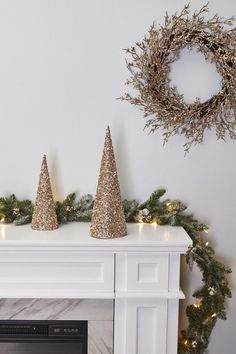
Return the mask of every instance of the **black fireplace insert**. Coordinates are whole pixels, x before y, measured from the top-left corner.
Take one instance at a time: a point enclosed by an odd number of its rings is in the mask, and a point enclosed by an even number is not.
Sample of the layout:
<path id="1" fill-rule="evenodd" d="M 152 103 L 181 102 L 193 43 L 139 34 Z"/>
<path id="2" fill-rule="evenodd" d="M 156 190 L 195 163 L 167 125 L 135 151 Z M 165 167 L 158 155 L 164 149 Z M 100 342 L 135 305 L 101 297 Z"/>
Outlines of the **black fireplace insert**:
<path id="1" fill-rule="evenodd" d="M 2 320 L 0 323 L 0 354 L 81 354 L 87 354 L 87 338 L 88 336 L 87 321 L 33 321 Z"/>

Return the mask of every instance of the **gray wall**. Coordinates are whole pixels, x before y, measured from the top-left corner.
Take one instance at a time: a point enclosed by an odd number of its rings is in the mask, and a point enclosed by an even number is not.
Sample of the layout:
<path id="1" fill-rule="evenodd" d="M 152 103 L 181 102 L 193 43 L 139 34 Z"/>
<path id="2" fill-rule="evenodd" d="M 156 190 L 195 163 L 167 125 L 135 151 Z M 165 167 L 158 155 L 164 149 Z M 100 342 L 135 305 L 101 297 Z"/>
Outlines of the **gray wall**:
<path id="1" fill-rule="evenodd" d="M 128 75 L 125 65 L 125 56 L 122 50 L 142 38 L 153 20 L 161 24 L 166 10 L 170 13 L 180 10 L 185 2 L 181 0 L 118 0 L 42 0 L 38 1 L 26 0 L 0 0 L 0 105 L 1 137 L 0 141 L 1 161 L 0 195 L 15 192 L 18 197 L 34 198 L 39 172 L 42 154 L 47 153 L 56 198 L 61 198 L 67 193 L 77 190 L 81 194 L 95 191 L 106 124 L 111 126 L 123 196 L 144 200 L 155 188 L 163 186 L 168 188 L 168 196 L 184 200 L 199 219 L 210 225 L 209 240 L 215 247 L 219 257 L 235 268 L 236 191 L 236 170 L 235 165 L 236 141 L 217 142 L 213 132 L 206 132 L 204 144 L 195 148 L 185 157 L 182 149 L 183 139 L 179 137 L 173 139 L 163 149 L 161 133 L 149 136 L 143 130 L 144 121 L 140 109 L 115 100 L 125 91 L 124 82 Z M 174 64 L 172 75 L 173 80 L 189 102 L 197 95 L 204 99 L 219 89 L 219 81 L 214 68 L 208 69 L 208 65 L 195 53 L 189 55 L 185 50 L 180 61 Z M 211 340 L 210 354 L 233 354 L 235 345 L 236 305 L 234 300 L 229 303 L 228 321 L 218 323 Z M 211 13 L 228 17 L 236 14 L 236 0 L 212 0 L 210 4 Z M 187 278 L 189 292 L 199 285 L 200 275 L 196 271 Z M 206 2 L 201 0 L 192 3 L 199 6 Z M 232 284 L 236 279 L 235 272 L 232 276 Z"/>

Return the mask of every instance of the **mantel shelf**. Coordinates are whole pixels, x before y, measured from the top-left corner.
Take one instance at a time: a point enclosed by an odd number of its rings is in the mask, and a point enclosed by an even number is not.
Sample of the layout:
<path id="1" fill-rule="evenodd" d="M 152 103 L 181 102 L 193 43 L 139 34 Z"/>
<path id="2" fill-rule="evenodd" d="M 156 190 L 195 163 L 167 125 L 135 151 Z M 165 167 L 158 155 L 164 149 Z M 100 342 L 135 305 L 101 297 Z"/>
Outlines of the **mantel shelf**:
<path id="1" fill-rule="evenodd" d="M 128 235 L 122 238 L 110 239 L 97 239 L 90 237 L 90 223 L 85 223 L 79 222 L 60 226 L 59 229 L 52 231 L 36 231 L 31 229 L 30 225 L 19 226 L 5 225 L 0 225 L 0 249 L 8 250 L 19 249 L 27 249 L 31 250 L 37 248 L 37 250 L 48 248 L 57 250 L 61 248 L 71 250 L 76 249 L 94 251 L 102 250 L 103 251 L 149 251 L 166 251 L 170 251 L 184 253 L 191 244 L 191 240 L 185 231 L 182 227 L 161 226 L 146 224 L 128 224 Z"/>

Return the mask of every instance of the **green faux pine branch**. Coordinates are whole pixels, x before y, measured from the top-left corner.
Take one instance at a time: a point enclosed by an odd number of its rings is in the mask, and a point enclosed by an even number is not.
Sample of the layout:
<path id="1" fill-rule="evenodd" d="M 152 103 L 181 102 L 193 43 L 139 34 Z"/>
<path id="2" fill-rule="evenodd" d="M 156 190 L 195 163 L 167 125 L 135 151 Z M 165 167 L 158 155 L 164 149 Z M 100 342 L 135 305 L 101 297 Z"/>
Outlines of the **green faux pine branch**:
<path id="1" fill-rule="evenodd" d="M 75 221 L 91 221 L 92 213 L 93 206 L 94 202 L 92 195 L 89 194 L 81 197 L 77 202 L 76 198 L 76 194 L 75 193 L 71 193 L 65 198 L 63 202 L 56 201 L 56 211 L 59 224 L 60 223 L 65 223 Z"/>
<path id="2" fill-rule="evenodd" d="M 13 193 L 10 197 L 0 198 L 0 218 L 1 222 L 10 223 L 14 222 L 17 225 L 21 225 L 26 224 L 31 222 L 32 218 L 33 209 L 33 205 L 31 201 L 29 200 L 23 200 L 21 201 L 17 200 L 14 194 Z"/>
<path id="3" fill-rule="evenodd" d="M 191 238 L 193 242 L 193 246 L 189 248 L 186 254 L 186 261 L 191 271 L 195 263 L 202 273 L 202 279 L 203 285 L 194 292 L 193 296 L 197 302 L 186 307 L 186 315 L 188 319 L 188 327 L 182 331 L 179 340 L 179 354 L 204 354 L 208 347 L 211 333 L 218 319 L 226 320 L 226 314 L 225 305 L 227 298 L 232 297 L 227 278 L 227 274 L 231 273 L 231 269 L 216 259 L 214 249 L 206 242 L 202 236 L 203 231 L 207 232 L 208 227 L 205 224 L 201 223 L 191 214 L 186 213 L 187 206 L 179 200 L 160 200 L 166 193 L 166 189 L 158 189 L 152 193 L 150 197 L 143 203 L 139 203 L 135 200 L 124 200 L 123 204 L 126 222 L 153 223 L 160 225 L 182 226 Z M 90 194 L 83 196 L 77 200 L 75 193 L 70 193 L 62 202 L 58 201 L 55 204 L 58 222 L 63 223 L 83 221 L 91 221 L 94 199 Z M 31 201 L 27 200 L 18 200 L 13 193 L 10 197 L 0 198 L 0 221 L 3 223 L 13 223 L 16 225 L 23 225 L 31 222 L 33 211 L 33 205 Z"/>

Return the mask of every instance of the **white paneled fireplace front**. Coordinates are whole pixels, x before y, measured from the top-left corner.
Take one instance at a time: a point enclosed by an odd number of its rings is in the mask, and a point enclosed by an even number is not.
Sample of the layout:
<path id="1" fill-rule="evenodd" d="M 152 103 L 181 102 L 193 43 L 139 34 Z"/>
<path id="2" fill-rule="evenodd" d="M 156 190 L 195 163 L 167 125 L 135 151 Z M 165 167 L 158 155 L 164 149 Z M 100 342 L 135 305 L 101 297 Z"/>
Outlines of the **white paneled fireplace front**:
<path id="1" fill-rule="evenodd" d="M 29 226 L 14 227 L 2 225 L 0 229 L 0 320 L 42 320 L 71 321 L 88 320 L 88 350 L 86 354 L 177 354 L 178 312 L 179 299 L 185 297 L 179 287 L 180 257 L 191 244 L 191 240 L 185 231 L 180 227 L 128 224 L 128 236 L 119 239 L 105 240 L 92 239 L 89 235 L 89 223 L 72 223 L 54 231 L 44 232 L 33 231 Z"/>

